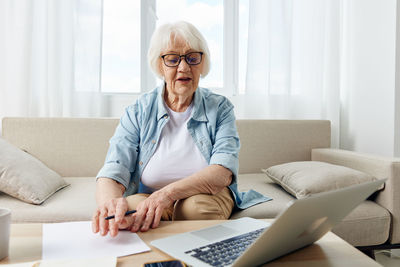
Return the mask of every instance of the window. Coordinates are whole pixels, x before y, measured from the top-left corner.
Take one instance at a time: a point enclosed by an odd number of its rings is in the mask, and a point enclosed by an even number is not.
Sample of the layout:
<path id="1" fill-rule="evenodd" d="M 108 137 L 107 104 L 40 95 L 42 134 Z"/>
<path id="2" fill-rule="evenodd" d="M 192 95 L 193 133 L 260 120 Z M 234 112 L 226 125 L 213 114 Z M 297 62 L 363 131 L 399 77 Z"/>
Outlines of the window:
<path id="1" fill-rule="evenodd" d="M 223 87 L 223 21 L 224 14 L 223 5 L 223 0 L 210 0 L 206 1 L 186 0 L 168 0 L 170 1 L 160 0 L 162 1 L 157 1 L 156 12 L 158 18 L 157 22 L 157 26 L 170 22 L 181 20 L 184 20 L 189 22 L 196 26 L 206 39 L 208 44 L 211 56 L 211 68 L 209 73 L 204 79 L 200 81 L 200 86 L 212 88 L 219 88 Z M 205 14 L 207 14 L 207 19 L 205 19 Z"/>
<path id="2" fill-rule="evenodd" d="M 103 0 L 103 8 L 101 60 L 101 92 L 108 93 L 139 93 L 153 89 L 161 81 L 157 81 L 147 65 L 147 51 L 151 35 L 155 28 L 163 23 L 184 20 L 193 24 L 201 31 L 208 43 L 211 55 L 211 69 L 206 78 L 200 80 L 200 86 L 211 88 L 221 93 L 230 95 L 243 92 L 245 83 L 247 44 L 248 0 Z"/>
<path id="3" fill-rule="evenodd" d="M 140 1 L 136 0 L 103 0 L 102 50 L 101 77 L 101 92 L 118 92 L 125 93 L 132 92 L 137 93 L 141 91 L 141 71 L 140 67 L 141 43 L 140 12 Z"/>

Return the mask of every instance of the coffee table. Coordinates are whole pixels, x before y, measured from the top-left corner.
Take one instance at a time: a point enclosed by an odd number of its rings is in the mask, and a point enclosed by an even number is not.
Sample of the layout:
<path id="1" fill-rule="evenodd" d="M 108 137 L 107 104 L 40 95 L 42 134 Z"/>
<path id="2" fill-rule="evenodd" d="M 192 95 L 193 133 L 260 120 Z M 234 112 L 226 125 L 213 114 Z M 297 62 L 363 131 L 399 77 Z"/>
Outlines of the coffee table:
<path id="1" fill-rule="evenodd" d="M 382 266 L 331 232 L 329 232 L 321 239 L 314 244 L 291 254 L 287 255 L 265 265 L 266 266 L 331 266 L 361 266 L 366 267 L 371 266 Z M 151 247 L 152 251 L 139 254 L 118 258 L 118 267 L 126 267 L 139 266 L 143 263 L 153 261 L 171 259 L 171 257 L 154 247 L 150 246 L 150 241 L 186 231 L 191 231 L 214 225 L 223 221 L 213 220 L 215 221 L 187 221 L 161 222 L 160 227 L 149 231 L 145 233 L 139 233 L 139 237 Z M 25 262 L 39 260 L 41 259 L 42 245 L 42 224 L 11 224 L 10 253 L 9 257 L 1 261 L 0 264 Z"/>

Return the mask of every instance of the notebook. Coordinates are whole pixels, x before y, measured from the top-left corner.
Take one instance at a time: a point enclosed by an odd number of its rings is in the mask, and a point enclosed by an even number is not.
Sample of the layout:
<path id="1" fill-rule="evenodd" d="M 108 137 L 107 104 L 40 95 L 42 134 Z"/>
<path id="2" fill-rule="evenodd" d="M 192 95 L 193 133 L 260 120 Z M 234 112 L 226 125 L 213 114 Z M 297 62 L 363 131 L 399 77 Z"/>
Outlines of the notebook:
<path id="1" fill-rule="evenodd" d="M 235 220 L 229 220 L 223 223 L 210 227 L 195 231 L 183 233 L 152 241 L 151 244 L 173 257 L 181 260 L 190 265 L 197 266 L 256 266 L 267 262 L 311 244 L 318 240 L 336 225 L 357 206 L 379 188 L 384 183 L 386 179 L 350 186 L 342 189 L 317 194 L 303 199 L 295 200 L 289 203 L 287 207 L 276 219 L 272 224 L 267 222 L 246 217 Z"/>

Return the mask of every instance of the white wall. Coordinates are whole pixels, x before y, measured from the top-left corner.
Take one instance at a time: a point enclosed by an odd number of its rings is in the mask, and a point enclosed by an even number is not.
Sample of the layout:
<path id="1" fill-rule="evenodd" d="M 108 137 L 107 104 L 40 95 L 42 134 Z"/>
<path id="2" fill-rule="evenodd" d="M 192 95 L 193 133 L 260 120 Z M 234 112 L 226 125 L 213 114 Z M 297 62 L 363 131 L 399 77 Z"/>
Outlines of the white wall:
<path id="1" fill-rule="evenodd" d="M 341 114 L 340 147 L 345 149 L 388 156 L 393 156 L 395 139 L 394 133 L 395 125 L 395 81 L 396 29 L 396 0 L 352 0 L 344 2 L 346 11 L 344 15 L 346 29 L 343 36 L 345 44 L 343 62 L 342 107 Z"/>

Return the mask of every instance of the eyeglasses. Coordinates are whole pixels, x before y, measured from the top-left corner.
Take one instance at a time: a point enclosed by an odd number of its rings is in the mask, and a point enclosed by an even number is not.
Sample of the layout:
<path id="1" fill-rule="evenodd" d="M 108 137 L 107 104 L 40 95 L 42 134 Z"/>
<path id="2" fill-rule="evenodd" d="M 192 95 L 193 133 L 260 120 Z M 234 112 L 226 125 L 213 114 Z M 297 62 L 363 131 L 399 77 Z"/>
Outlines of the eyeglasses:
<path id="1" fill-rule="evenodd" d="M 162 55 L 161 58 L 162 58 L 165 65 L 169 67 L 175 67 L 179 65 L 181 61 L 181 58 L 184 57 L 187 64 L 190 65 L 197 65 L 201 63 L 202 59 L 203 52 L 192 52 L 185 55 L 171 54 Z"/>

